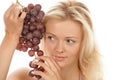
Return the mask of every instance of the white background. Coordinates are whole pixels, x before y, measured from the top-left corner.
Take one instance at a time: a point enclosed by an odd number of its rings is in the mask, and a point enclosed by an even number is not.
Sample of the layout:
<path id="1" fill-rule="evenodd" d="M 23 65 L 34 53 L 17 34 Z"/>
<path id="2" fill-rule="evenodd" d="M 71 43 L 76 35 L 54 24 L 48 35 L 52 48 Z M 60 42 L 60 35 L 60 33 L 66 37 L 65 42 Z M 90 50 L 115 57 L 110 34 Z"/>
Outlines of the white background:
<path id="1" fill-rule="evenodd" d="M 96 37 L 101 53 L 103 57 L 102 57 L 104 68 L 104 79 L 107 80 L 120 80 L 119 74 L 120 72 L 120 53 L 120 19 L 120 5 L 119 0 L 77 0 L 86 4 L 89 8 L 91 12 L 93 21 L 95 28 L 95 33 Z M 27 53 L 19 52 L 20 51 L 15 51 L 14 57 L 13 57 L 9 72 L 10 73 L 15 70 L 21 67 L 29 67 L 28 64 L 32 59 L 29 57 Z M 4 32 L 4 28 L 3 15 L 6 9 L 10 6 L 12 2 L 15 2 L 15 0 L 1 0 L 0 3 L 0 43 L 1 43 L 5 33 Z M 19 2 L 25 6 L 27 6 L 27 4 L 32 2 L 33 3 L 40 3 L 42 5 L 42 9 L 46 12 L 49 8 L 49 7 L 53 5 L 57 2 L 62 1 L 66 1 L 64 0 L 19 0 Z"/>

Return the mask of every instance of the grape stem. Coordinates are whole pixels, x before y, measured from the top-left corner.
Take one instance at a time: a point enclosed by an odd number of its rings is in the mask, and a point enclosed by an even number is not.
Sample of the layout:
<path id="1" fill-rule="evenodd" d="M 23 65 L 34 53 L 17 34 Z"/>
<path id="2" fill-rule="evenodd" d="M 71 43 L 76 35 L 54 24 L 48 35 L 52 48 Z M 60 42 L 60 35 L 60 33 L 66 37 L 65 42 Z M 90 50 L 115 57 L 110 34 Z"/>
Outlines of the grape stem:
<path id="1" fill-rule="evenodd" d="M 17 5 L 18 4 L 23 8 L 25 7 L 17 0 L 16 1 Z"/>
<path id="2" fill-rule="evenodd" d="M 35 53 L 35 59 L 37 59 L 37 53 Z"/>

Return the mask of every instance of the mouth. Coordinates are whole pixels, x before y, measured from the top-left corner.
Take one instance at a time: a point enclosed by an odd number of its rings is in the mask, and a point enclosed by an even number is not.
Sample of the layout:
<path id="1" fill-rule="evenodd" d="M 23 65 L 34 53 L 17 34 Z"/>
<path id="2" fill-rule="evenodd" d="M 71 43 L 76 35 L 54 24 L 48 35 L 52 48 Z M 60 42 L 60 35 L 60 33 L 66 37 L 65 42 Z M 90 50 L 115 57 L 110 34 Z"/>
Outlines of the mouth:
<path id="1" fill-rule="evenodd" d="M 60 62 L 66 59 L 66 57 L 62 56 L 53 56 L 53 59 L 56 61 Z"/>

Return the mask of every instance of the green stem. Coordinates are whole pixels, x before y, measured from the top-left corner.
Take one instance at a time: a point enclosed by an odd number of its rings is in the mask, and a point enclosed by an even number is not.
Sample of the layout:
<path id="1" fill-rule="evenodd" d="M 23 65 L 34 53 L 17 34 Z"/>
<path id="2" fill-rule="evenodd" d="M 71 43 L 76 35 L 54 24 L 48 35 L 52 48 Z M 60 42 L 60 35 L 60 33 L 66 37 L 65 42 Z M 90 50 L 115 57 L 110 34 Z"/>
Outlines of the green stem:
<path id="1" fill-rule="evenodd" d="M 16 0 L 16 3 L 18 3 L 18 0 Z"/>
<path id="2" fill-rule="evenodd" d="M 23 8 L 25 7 L 17 0 L 16 1 L 17 5 L 18 4 Z"/>

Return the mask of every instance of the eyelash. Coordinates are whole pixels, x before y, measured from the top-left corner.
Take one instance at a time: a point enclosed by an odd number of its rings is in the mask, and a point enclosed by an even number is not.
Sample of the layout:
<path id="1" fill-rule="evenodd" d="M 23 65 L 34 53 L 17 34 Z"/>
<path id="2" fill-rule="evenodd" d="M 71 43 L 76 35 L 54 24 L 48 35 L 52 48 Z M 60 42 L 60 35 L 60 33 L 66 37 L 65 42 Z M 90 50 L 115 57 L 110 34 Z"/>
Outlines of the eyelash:
<path id="1" fill-rule="evenodd" d="M 53 40 L 55 38 L 52 36 L 47 36 L 48 39 Z"/>
<path id="2" fill-rule="evenodd" d="M 67 43 L 71 44 L 75 43 L 75 41 L 70 39 L 69 40 L 68 38 Z"/>
<path id="3" fill-rule="evenodd" d="M 66 42 L 69 44 L 73 44 L 77 41 L 71 39 L 67 39 Z M 52 36 L 48 35 L 47 37 L 46 35 L 46 38 L 53 41 L 54 40 L 55 40 L 54 36 Z"/>

